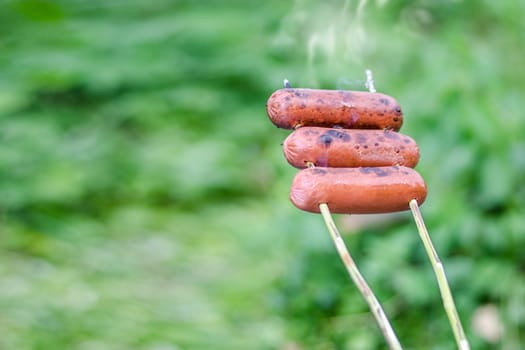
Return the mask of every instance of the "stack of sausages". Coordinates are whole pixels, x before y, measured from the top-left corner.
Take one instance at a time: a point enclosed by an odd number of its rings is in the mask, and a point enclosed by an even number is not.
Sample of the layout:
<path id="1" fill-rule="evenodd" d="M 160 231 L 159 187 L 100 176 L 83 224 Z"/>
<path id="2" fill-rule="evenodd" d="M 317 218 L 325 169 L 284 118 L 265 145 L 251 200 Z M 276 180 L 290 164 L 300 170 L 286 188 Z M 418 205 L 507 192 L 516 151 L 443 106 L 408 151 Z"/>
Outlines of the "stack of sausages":
<path id="1" fill-rule="evenodd" d="M 319 213 L 320 203 L 326 203 L 333 213 L 348 213 L 357 214 L 395 212 L 409 209 L 409 202 L 415 198 L 420 205 L 425 200 L 427 192 L 425 183 L 421 176 L 413 169 L 419 160 L 419 148 L 413 139 L 398 132 L 403 122 L 402 110 L 394 98 L 383 94 L 357 91 L 326 90 L 285 88 L 276 91 L 269 97 L 266 107 L 268 116 L 277 127 L 294 130 L 285 140 L 283 145 L 285 158 L 292 166 L 301 169 L 294 178 L 291 189 L 290 198 L 293 204 L 300 209 L 310 212 Z"/>

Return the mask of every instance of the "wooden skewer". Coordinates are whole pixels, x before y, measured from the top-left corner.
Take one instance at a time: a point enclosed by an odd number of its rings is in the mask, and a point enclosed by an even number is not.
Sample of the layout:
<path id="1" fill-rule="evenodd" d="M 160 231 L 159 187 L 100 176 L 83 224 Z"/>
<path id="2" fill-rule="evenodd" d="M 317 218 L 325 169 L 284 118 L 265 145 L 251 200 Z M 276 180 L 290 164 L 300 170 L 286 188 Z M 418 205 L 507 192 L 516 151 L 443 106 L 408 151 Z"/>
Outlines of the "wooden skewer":
<path id="1" fill-rule="evenodd" d="M 327 203 L 321 203 L 319 208 L 328 230 L 336 248 L 345 267 L 351 278 L 368 304 L 370 309 L 376 320 L 390 349 L 393 350 L 402 350 L 401 345 L 386 315 L 379 302 L 357 267 L 346 246 L 333 220 Z M 444 306 L 446 312 L 454 334 L 459 350 L 470 350 L 470 346 L 464 332 L 448 283 L 443 266 L 432 243 L 419 208 L 417 201 L 413 199 L 409 203 L 419 234 L 431 263 L 438 283 Z M 366 69 L 366 86 L 370 92 L 375 93 L 376 91 L 371 69 Z M 290 88 L 290 82 L 285 78 L 284 83 L 285 88 Z M 312 162 L 307 165 L 313 167 Z"/>
<path id="2" fill-rule="evenodd" d="M 381 305 L 373 292 L 360 272 L 342 238 L 332 218 L 328 205 L 322 202 L 319 207 L 323 218 L 338 253 L 350 277 L 360 292 L 367 303 L 388 345 L 390 350 L 402 350 L 402 347 Z M 371 70 L 366 70 L 367 80 L 366 85 L 372 93 L 375 91 Z M 288 80 L 285 80 L 285 88 L 290 86 Z M 307 165 L 309 167 L 315 167 L 310 161 Z"/>
<path id="3" fill-rule="evenodd" d="M 365 72 L 367 80 L 365 85 L 369 90 L 369 92 L 374 93 L 376 92 L 372 72 L 369 68 Z"/>
<path id="4" fill-rule="evenodd" d="M 321 203 L 319 207 L 322 215 L 331 237 L 340 256 L 351 278 L 368 304 L 370 309 L 376 320 L 390 349 L 393 350 L 402 350 L 401 345 L 382 307 L 360 272 L 350 254 L 332 218 L 328 205 L 325 203 Z"/>
<path id="5" fill-rule="evenodd" d="M 445 309 L 459 350 L 469 350 L 470 346 L 466 337 L 453 299 L 443 265 L 433 245 L 427 230 L 417 202 L 414 198 L 409 203 L 419 234 L 420 238 L 423 243 L 436 277 Z"/>
<path id="6" fill-rule="evenodd" d="M 453 331 L 457 345 L 459 350 L 470 350 L 470 346 L 466 337 L 452 296 L 443 265 L 433 245 L 423 220 L 417 201 L 413 198 L 409 203 L 419 234 L 420 238 L 423 243 L 436 277 L 446 313 Z M 366 74 L 367 80 L 366 85 L 370 92 L 376 92 L 371 69 L 367 69 Z"/>

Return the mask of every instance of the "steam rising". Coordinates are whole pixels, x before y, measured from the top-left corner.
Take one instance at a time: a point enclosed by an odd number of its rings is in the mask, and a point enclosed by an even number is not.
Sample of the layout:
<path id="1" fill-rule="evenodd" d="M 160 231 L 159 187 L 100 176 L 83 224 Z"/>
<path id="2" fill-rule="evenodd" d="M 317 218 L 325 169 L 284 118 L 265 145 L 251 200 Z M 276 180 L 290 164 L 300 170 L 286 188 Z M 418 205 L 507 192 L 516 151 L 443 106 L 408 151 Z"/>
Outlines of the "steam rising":
<path id="1" fill-rule="evenodd" d="M 327 1 L 295 0 L 292 10 L 283 20 L 280 33 L 276 40 L 277 45 L 292 46 L 304 51 L 300 53 L 306 55 L 306 65 L 311 85 L 317 85 L 318 81 L 315 67 L 320 63 L 324 66 L 344 73 L 349 65 L 357 65 L 362 66 L 365 53 L 371 48 L 371 41 L 367 34 L 366 26 L 365 13 L 368 1 L 364 0 L 354 1 L 349 0 L 341 1 Z M 384 5 L 387 0 L 379 0 L 375 2 L 379 6 Z M 349 82 L 342 80 L 338 84 Z"/>

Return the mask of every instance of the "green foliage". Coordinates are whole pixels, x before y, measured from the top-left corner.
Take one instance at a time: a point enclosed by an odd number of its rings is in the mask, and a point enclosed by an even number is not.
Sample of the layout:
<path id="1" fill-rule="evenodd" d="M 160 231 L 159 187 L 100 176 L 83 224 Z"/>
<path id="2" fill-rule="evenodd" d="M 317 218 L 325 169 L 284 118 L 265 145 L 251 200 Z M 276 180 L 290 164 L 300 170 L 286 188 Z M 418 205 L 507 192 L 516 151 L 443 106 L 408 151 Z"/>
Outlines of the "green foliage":
<path id="1" fill-rule="evenodd" d="M 418 141 L 422 157 L 417 169 L 426 179 L 430 194 L 422 208 L 430 232 L 443 259 L 466 332 L 475 349 L 519 349 L 525 333 L 525 229 L 525 146 L 523 44 L 525 38 L 524 5 L 518 1 L 447 2 L 411 1 L 370 1 L 359 13 L 356 1 L 265 1 L 263 5 L 246 1 L 90 1 L 6 0 L 0 13 L 0 341 L 1 349 L 382 349 L 386 346 L 363 300 L 349 281 L 319 216 L 296 211 L 286 198 L 294 170 L 285 163 L 279 145 L 288 133 L 274 128 L 265 116 L 265 100 L 287 77 L 294 86 L 363 89 L 364 69 L 372 68 L 378 90 L 396 97 L 405 111 L 404 131 Z M 406 349 L 454 349 L 454 342 L 431 270 L 410 217 L 403 214 L 380 228 L 363 227 L 345 237 L 357 262 L 385 308 Z M 502 338 L 490 344 L 472 325 L 479 306 L 495 304 L 505 331 Z"/>

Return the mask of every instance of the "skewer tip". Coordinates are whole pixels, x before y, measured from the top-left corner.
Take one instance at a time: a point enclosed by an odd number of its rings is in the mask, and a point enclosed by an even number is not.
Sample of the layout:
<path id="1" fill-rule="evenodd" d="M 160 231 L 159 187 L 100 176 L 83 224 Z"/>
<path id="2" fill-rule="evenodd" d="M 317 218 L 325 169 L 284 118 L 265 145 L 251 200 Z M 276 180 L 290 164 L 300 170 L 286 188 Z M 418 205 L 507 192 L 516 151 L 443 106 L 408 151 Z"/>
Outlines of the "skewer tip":
<path id="1" fill-rule="evenodd" d="M 366 69 L 365 71 L 366 77 L 366 81 L 365 85 L 369 90 L 369 92 L 373 93 L 377 92 L 376 91 L 374 84 L 373 75 L 371 70 L 370 69 Z"/>

